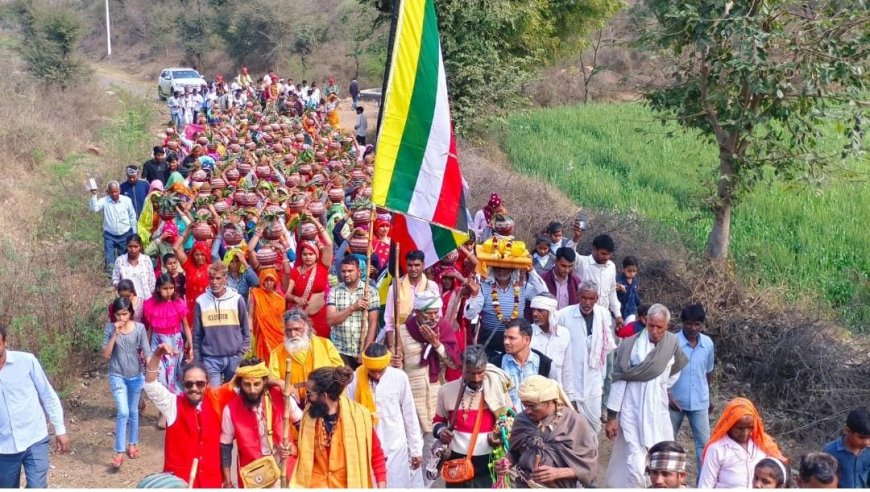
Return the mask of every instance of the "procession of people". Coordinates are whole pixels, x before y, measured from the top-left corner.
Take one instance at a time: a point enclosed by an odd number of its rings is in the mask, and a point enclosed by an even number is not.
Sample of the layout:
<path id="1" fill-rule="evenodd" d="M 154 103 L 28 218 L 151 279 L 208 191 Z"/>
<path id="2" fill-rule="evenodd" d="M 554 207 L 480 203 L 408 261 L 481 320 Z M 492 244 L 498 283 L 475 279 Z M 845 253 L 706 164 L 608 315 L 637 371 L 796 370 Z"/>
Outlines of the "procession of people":
<path id="1" fill-rule="evenodd" d="M 340 95 L 336 80 L 298 84 L 271 71 L 255 80 L 244 67 L 230 83 L 217 76 L 211 84 L 168 99 L 171 121 L 145 164 L 124 167 L 125 182 L 109 181 L 105 197 L 92 189 L 89 210 L 102 214 L 105 264 L 119 295 L 111 304 L 102 346 L 117 411 L 111 467 L 122 471 L 126 460 L 140 457 L 138 428 L 142 392 L 158 411 L 165 438 L 162 472 L 197 488 L 424 488 L 729 487 L 782 488 L 788 486 L 866 488 L 870 479 L 870 414 L 865 407 L 848 412 L 842 436 L 815 453 L 790 459 L 764 427 L 764 411 L 745 398 L 734 398 L 717 414 L 711 395 L 715 365 L 715 342 L 704 333 L 704 306 L 687 302 L 676 317 L 668 306 L 642 298 L 643 259 L 625 254 L 618 272 L 614 239 L 600 233 L 585 250 L 586 216 L 567 224 L 543 220 L 528 246 L 515 232 L 510 203 L 495 192 L 470 221 L 470 241 L 436 257 L 423 245 L 404 251 L 393 231 L 394 215 L 371 202 L 376 147 L 367 143 L 367 116 L 358 103 L 358 82 L 351 83 L 356 128 L 339 127 Z M 28 486 L 47 487 L 49 433 L 40 409 L 50 418 L 59 451 L 70 449 L 61 403 L 34 356 L 6 349 L 6 329 L 0 325 L 0 487 L 18 487 L 23 467 Z M 685 419 L 693 437 L 687 448 L 676 440 Z M 609 460 L 598 459 L 602 439 L 614 441 Z M 691 460 L 697 461 L 697 483 L 686 473 Z"/>

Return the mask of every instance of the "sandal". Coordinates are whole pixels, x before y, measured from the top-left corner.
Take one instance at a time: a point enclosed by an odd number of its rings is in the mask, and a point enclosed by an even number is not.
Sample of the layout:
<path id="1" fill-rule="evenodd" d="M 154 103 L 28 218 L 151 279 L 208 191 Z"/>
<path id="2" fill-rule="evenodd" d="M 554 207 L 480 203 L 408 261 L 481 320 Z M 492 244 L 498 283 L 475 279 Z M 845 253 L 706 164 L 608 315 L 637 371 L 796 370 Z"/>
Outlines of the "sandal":
<path id="1" fill-rule="evenodd" d="M 112 460 L 111 465 L 114 469 L 120 469 L 124 461 L 124 457 L 123 454 L 116 454 L 115 458 Z"/>
<path id="2" fill-rule="evenodd" d="M 130 445 L 127 450 L 127 454 L 130 459 L 137 459 L 139 456 L 139 451 L 136 445 Z"/>

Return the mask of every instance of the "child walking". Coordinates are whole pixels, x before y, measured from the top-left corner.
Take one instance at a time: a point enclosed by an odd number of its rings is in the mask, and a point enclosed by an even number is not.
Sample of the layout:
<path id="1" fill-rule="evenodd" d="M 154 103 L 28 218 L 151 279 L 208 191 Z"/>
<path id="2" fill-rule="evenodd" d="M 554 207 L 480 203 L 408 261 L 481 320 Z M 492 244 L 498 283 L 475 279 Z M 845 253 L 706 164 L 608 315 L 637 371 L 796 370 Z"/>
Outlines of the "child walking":
<path id="1" fill-rule="evenodd" d="M 119 297 L 111 304 L 117 321 L 106 323 L 102 348 L 102 356 L 109 361 L 108 379 L 117 409 L 114 449 L 116 453 L 111 465 L 116 469 L 121 467 L 126 454 L 132 459 L 139 458 L 138 441 L 139 401 L 144 383 L 143 367 L 140 357 L 140 351 L 146 359 L 151 357 L 151 351 L 147 341 L 147 334 L 143 324 L 133 321 L 135 312 L 131 300 L 125 297 Z"/>

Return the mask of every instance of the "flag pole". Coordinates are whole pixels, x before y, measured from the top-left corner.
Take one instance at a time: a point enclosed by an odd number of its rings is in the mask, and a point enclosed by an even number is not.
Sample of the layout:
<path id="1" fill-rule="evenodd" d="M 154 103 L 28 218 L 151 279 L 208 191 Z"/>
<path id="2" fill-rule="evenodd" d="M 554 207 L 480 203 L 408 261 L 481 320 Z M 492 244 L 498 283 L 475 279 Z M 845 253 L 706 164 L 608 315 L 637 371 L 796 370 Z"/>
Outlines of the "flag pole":
<path id="1" fill-rule="evenodd" d="M 391 287 L 393 290 L 394 328 L 392 333 L 393 339 L 393 345 L 394 355 L 400 355 L 398 331 L 399 327 L 397 322 L 398 318 L 398 302 L 400 273 L 400 244 L 395 242 L 393 269 L 394 269 L 393 278 L 393 283 Z"/>
<path id="2" fill-rule="evenodd" d="M 368 226 L 368 240 L 366 257 L 364 263 L 364 270 L 361 274 L 361 281 L 364 281 L 364 287 L 363 298 L 369 302 L 370 278 L 371 260 L 373 247 L 374 235 L 374 221 L 376 214 L 376 208 L 373 203 L 370 209 L 370 216 Z M 361 344 L 360 356 L 367 349 L 366 342 L 369 330 L 378 328 L 376 327 L 370 327 L 368 321 L 369 311 L 368 309 L 363 312 L 362 319 L 362 336 L 364 337 Z"/>
<path id="3" fill-rule="evenodd" d="M 391 19 L 387 50 L 387 56 L 382 85 L 381 96 L 376 127 L 376 133 L 379 138 L 383 115 L 386 99 L 386 95 L 389 76 L 392 65 L 393 53 L 398 20 L 399 8 L 401 0 L 391 0 Z"/>

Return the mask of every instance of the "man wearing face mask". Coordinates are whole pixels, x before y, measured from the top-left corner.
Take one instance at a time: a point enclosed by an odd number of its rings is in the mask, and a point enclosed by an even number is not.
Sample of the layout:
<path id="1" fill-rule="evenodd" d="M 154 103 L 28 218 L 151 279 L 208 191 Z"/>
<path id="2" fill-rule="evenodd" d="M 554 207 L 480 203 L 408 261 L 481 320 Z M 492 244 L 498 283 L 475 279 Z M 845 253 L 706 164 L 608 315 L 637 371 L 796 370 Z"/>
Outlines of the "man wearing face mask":
<path id="1" fill-rule="evenodd" d="M 423 488 L 422 475 L 414 472 L 419 469 L 422 462 L 423 438 L 411 391 L 411 387 L 407 376 L 402 370 L 390 367 L 391 354 L 383 344 L 373 343 L 367 347 L 362 356 L 362 366 L 356 369 L 354 379 L 348 387 L 346 393 L 348 397 L 353 399 L 371 411 L 375 429 L 383 449 L 387 466 L 386 484 L 388 488 Z"/>
<path id="2" fill-rule="evenodd" d="M 306 396 L 308 403 L 299 428 L 299 453 L 290 488 L 372 488 L 375 484 L 371 483 L 373 475 L 378 488 L 386 488 L 386 469 L 384 455 L 369 410 L 342 394 L 355 373 L 348 367 L 323 367 L 312 372 L 308 378 Z"/>
<path id="3" fill-rule="evenodd" d="M 224 406 L 236 395 L 229 384 L 216 388 L 207 387 L 208 380 L 205 368 L 198 362 L 188 364 L 182 369 L 183 395 L 175 395 L 157 381 L 160 361 L 163 356 L 175 356 L 174 349 L 168 344 L 161 344 L 154 351 L 146 368 L 144 391 L 166 419 L 166 433 L 164 447 L 164 472 L 172 474 L 191 483 L 194 488 L 220 488 L 222 484 L 220 454 L 221 415 Z"/>
<path id="4" fill-rule="evenodd" d="M 270 381 L 268 368 L 259 358 L 249 358 L 239 362 L 234 381 L 239 393 L 223 410 L 220 436 L 223 488 L 233 488 L 231 470 L 233 442 L 237 443 L 239 455 L 238 464 L 240 469 L 265 456 L 279 458 L 277 465 L 289 466 L 291 471 L 296 461 L 287 462 L 291 457 L 295 457 L 296 447 L 292 443 L 284 447 L 282 441 L 285 405 L 280 383 L 276 380 Z M 302 415 L 302 411 L 291 397 L 290 419 L 294 424 L 298 423 Z"/>

